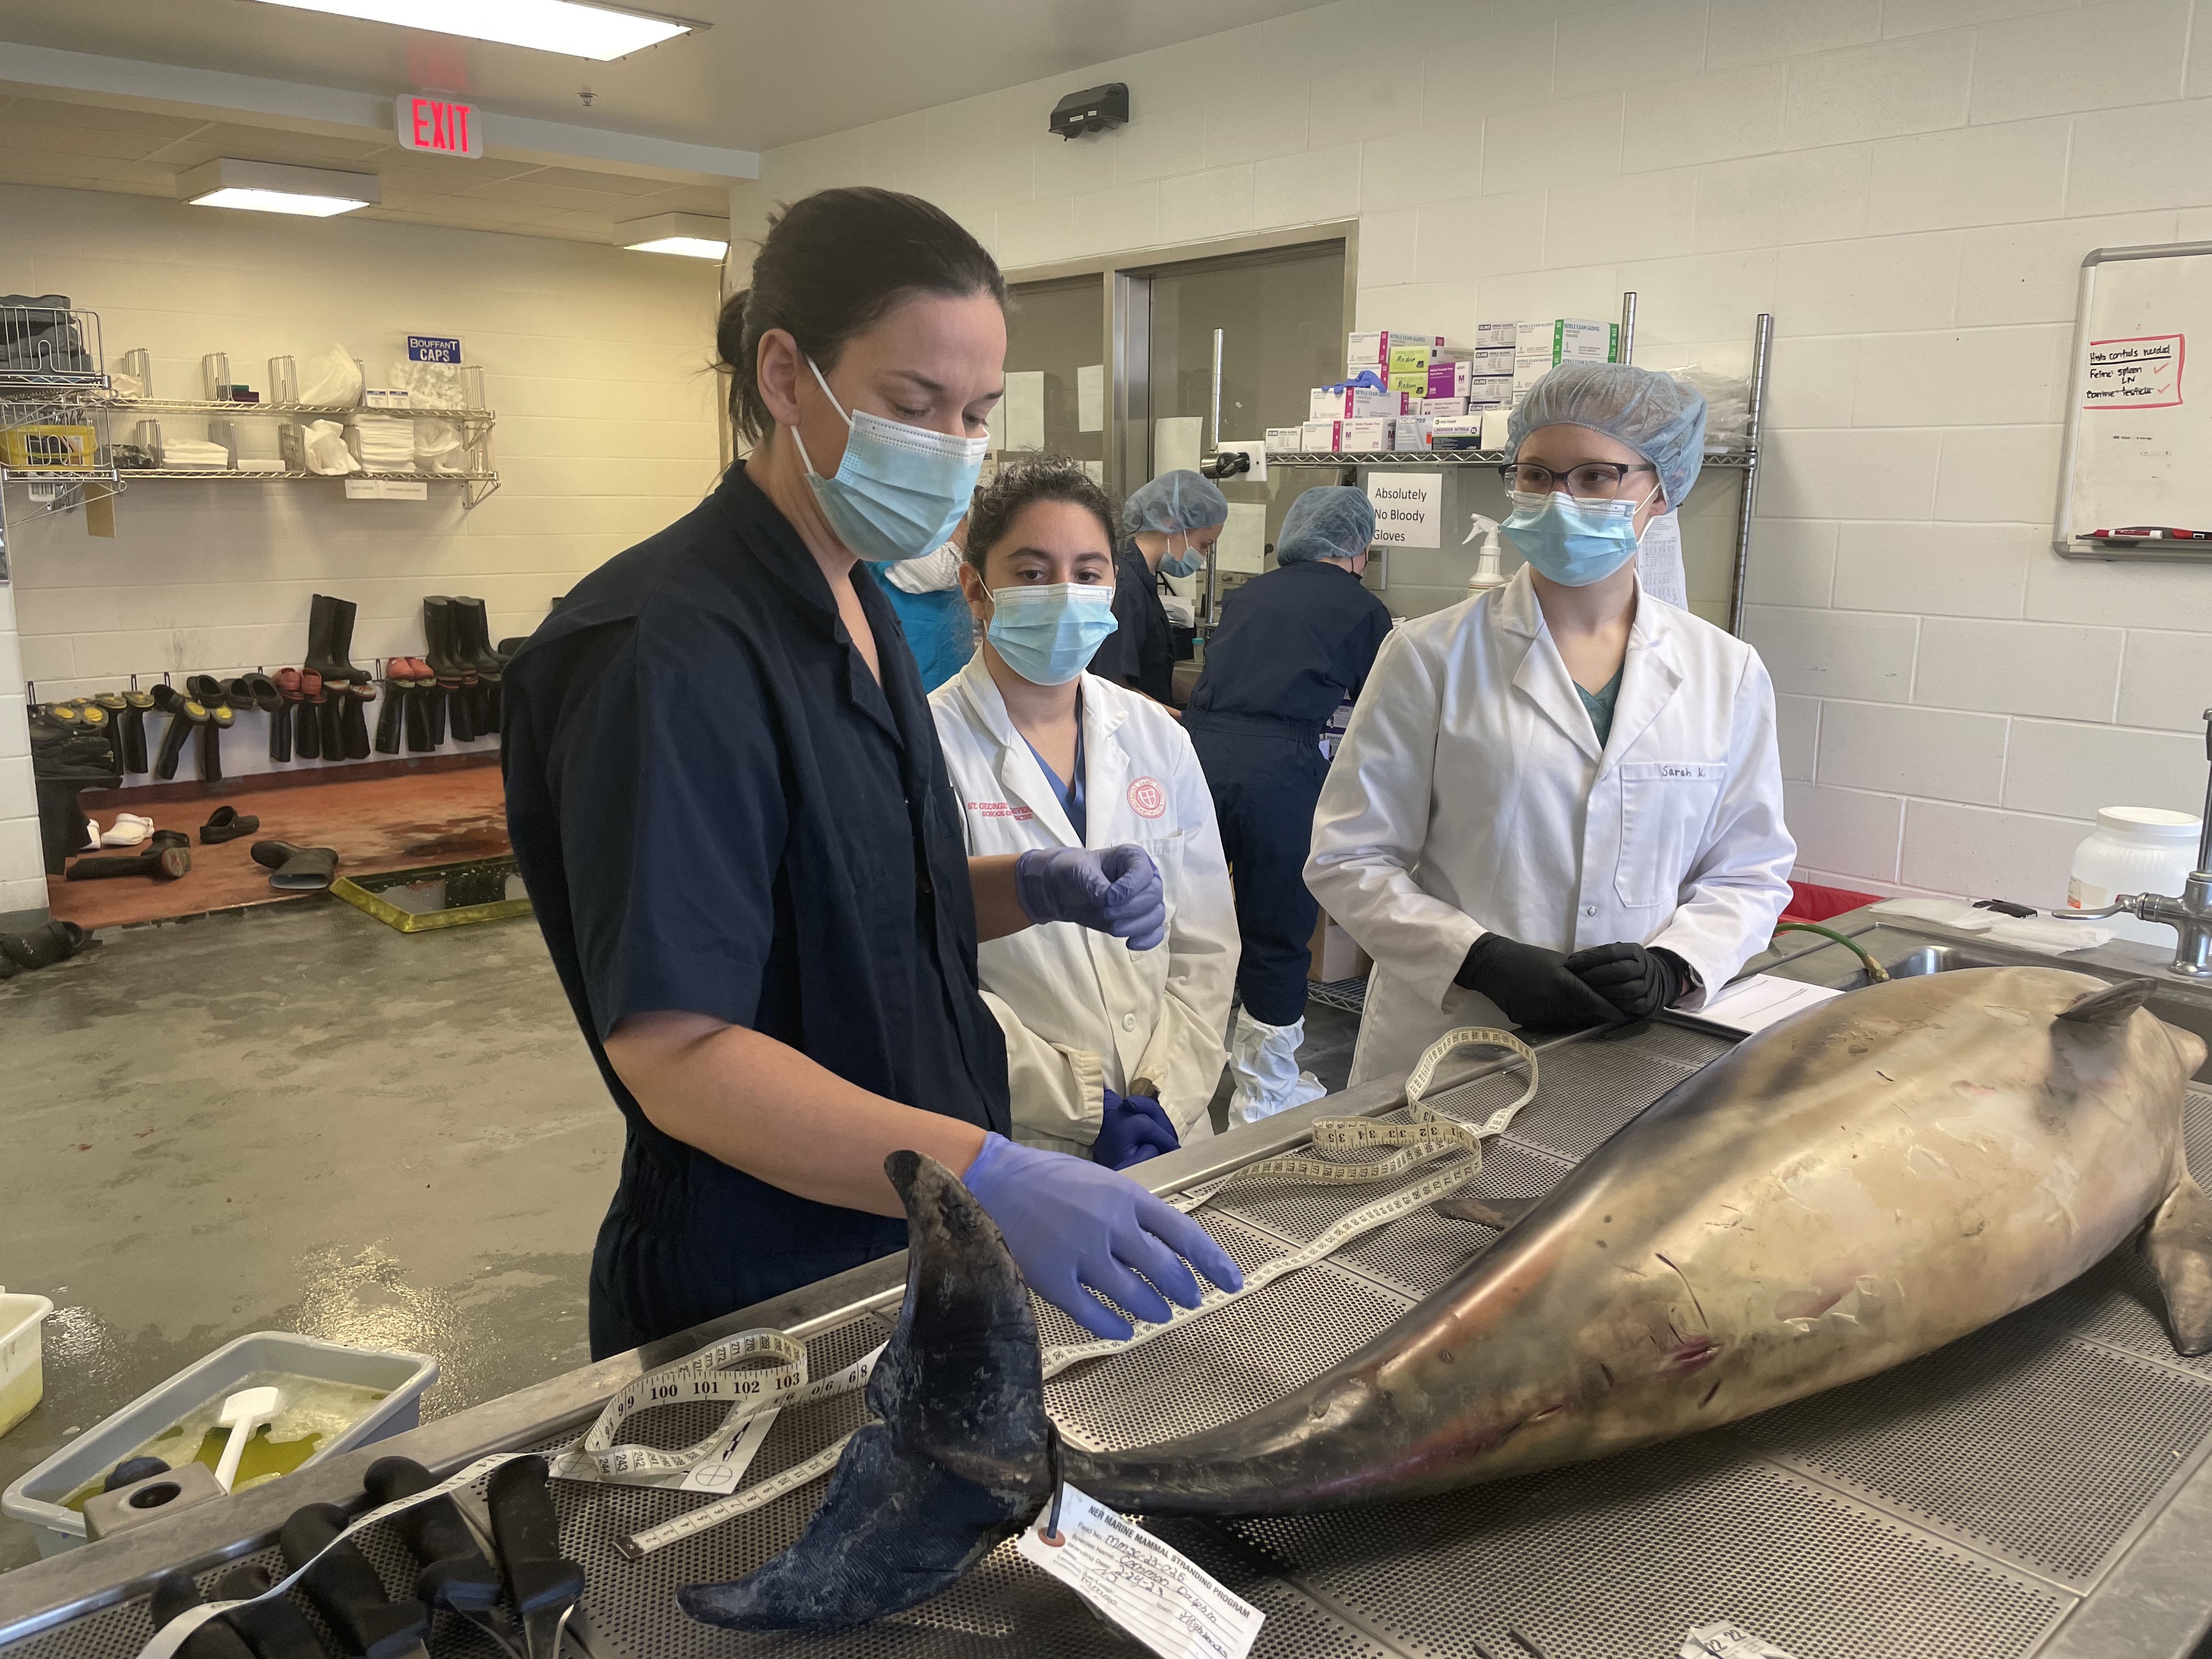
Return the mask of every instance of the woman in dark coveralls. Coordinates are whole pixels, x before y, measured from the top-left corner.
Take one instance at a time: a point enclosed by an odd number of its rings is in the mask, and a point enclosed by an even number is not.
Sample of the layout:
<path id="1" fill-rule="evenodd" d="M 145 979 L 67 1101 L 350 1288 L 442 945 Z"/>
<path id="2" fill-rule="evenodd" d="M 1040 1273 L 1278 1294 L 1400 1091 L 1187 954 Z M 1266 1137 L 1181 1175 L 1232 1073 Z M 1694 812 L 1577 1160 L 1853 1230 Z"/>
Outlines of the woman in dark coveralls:
<path id="1" fill-rule="evenodd" d="M 1243 585 L 1226 601 L 1184 720 L 1213 794 L 1224 848 L 1231 867 L 1241 947 L 1237 986 L 1243 1001 L 1230 1042 L 1233 1121 L 1249 1122 L 1320 1097 L 1323 1088 L 1296 1062 L 1304 1032 L 1309 947 L 1318 909 L 1303 879 L 1316 806 L 1328 769 L 1318 739 L 1340 701 L 1357 698 L 1392 623 L 1386 605 L 1361 583 L 1376 522 L 1368 497 L 1355 487 L 1324 486 L 1306 489 L 1287 509 L 1275 549 L 1278 568 Z"/>
<path id="2" fill-rule="evenodd" d="M 1197 1224 L 1109 1169 L 1012 1143 L 1004 1046 L 975 985 L 975 944 L 1042 921 L 1072 921 L 1154 949 L 1165 927 L 1158 872 L 1139 848 L 1066 849 L 970 861 L 916 668 L 887 600 L 856 564 L 918 556 L 939 545 L 968 505 L 1003 381 L 1006 286 L 989 255 L 948 216 L 911 196 L 857 189 L 823 191 L 783 210 L 758 253 L 750 290 L 724 305 L 717 346 L 732 373 L 732 416 L 754 449 L 692 514 L 586 577 L 510 662 L 506 680 L 506 783 L 512 841 L 557 971 L 628 1131 L 621 1182 L 600 1232 L 592 1273 L 591 1345 L 599 1357 L 667 1335 L 903 1247 L 905 1231 L 883 1161 L 911 1148 L 962 1174 L 1036 1291 L 1102 1334 L 1129 1328 L 1093 1291 L 1146 1320 L 1168 1316 L 1158 1289 L 1191 1306 L 1199 1291 L 1178 1251 L 1219 1285 L 1237 1284 L 1236 1267 Z"/>

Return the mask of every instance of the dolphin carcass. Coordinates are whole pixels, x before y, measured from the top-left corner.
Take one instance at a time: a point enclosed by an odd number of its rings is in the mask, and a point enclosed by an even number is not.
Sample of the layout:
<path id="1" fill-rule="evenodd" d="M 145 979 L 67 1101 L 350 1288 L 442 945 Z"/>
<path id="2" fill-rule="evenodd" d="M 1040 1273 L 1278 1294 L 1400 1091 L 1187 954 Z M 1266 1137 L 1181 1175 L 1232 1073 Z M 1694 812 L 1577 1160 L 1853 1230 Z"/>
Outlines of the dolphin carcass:
<path id="1" fill-rule="evenodd" d="M 678 1592 L 692 1616 L 735 1629 L 832 1628 L 908 1607 L 947 1586 L 1039 1510 L 1060 1478 L 1132 1514 L 1256 1516 L 1409 1498 L 1611 1454 L 1735 1420 L 1925 1354 L 2063 1286 L 2142 1229 L 2178 1349 L 2194 1355 L 2212 1347 L 2212 1206 L 2186 1169 L 2184 1091 L 2206 1047 L 2143 1009 L 2150 981 L 2117 985 L 2056 969 L 2000 967 L 1896 980 L 1832 1000 L 1753 1036 L 1659 1099 L 1580 1164 L 1440 1290 L 1326 1374 L 1273 1406 L 1214 1430 L 1127 1451 L 1091 1452 L 1061 1441 L 1045 1411 L 1031 1303 L 994 1226 L 948 1170 L 911 1152 L 889 1160 L 911 1219 L 909 1278 L 899 1328 L 868 1386 L 875 1421 L 846 1448 L 823 1503 L 799 1542 L 747 1578 Z"/>

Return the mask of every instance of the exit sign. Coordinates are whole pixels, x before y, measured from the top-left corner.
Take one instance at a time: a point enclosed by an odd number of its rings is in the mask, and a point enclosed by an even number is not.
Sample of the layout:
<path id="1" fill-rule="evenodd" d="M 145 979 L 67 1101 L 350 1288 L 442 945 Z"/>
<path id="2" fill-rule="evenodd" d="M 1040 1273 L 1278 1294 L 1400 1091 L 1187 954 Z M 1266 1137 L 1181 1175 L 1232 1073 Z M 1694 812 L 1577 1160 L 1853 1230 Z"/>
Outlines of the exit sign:
<path id="1" fill-rule="evenodd" d="M 471 158 L 483 155 L 482 118 L 477 110 L 466 103 L 428 94 L 402 94 L 396 100 L 395 129 L 400 143 L 408 149 Z"/>

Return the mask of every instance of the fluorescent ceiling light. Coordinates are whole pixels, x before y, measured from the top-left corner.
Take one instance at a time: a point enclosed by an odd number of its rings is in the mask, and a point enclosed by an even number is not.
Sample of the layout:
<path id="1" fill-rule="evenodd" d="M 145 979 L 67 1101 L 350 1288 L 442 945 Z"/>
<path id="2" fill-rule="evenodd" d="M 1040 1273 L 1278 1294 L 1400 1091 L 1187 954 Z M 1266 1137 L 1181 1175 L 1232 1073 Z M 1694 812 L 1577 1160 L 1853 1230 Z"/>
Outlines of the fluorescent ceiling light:
<path id="1" fill-rule="evenodd" d="M 321 217 L 342 214 L 380 203 L 380 181 L 377 175 L 222 157 L 178 176 L 178 196 L 191 204 L 283 213 Z"/>
<path id="2" fill-rule="evenodd" d="M 605 61 L 617 58 L 700 27 L 704 24 L 566 0 L 268 0 L 269 3 Z"/>
<path id="3" fill-rule="evenodd" d="M 720 260 L 726 255 L 729 236 L 728 222 L 706 216 L 672 211 L 615 225 L 613 240 L 616 246 L 631 250 Z"/>

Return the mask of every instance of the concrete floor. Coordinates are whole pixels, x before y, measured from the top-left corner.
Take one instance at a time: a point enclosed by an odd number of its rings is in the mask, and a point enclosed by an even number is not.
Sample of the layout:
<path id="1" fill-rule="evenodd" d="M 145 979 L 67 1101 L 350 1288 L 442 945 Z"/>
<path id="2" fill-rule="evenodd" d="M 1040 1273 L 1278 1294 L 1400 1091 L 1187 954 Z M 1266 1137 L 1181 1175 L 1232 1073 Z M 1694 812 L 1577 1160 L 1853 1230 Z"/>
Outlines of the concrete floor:
<path id="1" fill-rule="evenodd" d="M 592 1243 L 618 1170 L 622 1132 L 529 920 L 404 936 L 336 901 L 315 901 L 112 933 L 82 957 L 0 984 L 7 1071 L 0 1089 L 2 1284 L 52 1297 L 58 1311 L 45 1330 L 45 1401 L 0 1443 L 0 1485 L 5 1485 L 108 1413 L 236 1334 L 270 1328 L 433 1354 L 442 1372 L 423 1403 L 426 1417 L 463 1408 L 586 1362 L 586 1281 Z M 1314 1006 L 1302 1061 L 1334 1088 L 1343 1085 L 1358 1018 Z M 0 1571 L 35 1559 L 31 1529 L 0 1521 Z"/>

